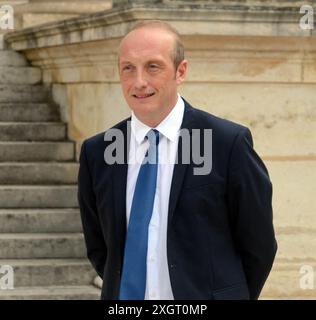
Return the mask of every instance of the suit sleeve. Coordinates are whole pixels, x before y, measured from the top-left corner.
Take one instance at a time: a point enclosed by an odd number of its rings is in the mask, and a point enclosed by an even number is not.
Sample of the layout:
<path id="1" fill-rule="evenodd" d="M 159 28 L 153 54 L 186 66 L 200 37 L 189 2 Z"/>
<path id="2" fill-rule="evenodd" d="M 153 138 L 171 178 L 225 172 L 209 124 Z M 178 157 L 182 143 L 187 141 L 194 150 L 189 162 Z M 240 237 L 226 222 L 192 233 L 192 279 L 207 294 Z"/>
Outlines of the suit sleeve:
<path id="1" fill-rule="evenodd" d="M 272 196 L 272 185 L 266 168 L 264 164 L 253 148 L 253 143 L 251 134 L 249 130 L 245 128 L 240 131 L 235 140 L 231 153 L 229 169 L 229 184 L 228 198 L 229 208 L 232 224 L 233 237 L 235 245 L 241 256 L 244 269 L 249 289 L 250 299 L 256 299 L 258 298 L 270 271 L 274 260 L 277 249 L 273 225 Z"/>
<path id="2" fill-rule="evenodd" d="M 107 250 L 100 224 L 96 206 L 96 202 L 91 176 L 89 169 L 85 143 L 83 143 L 80 156 L 80 164 L 78 178 L 78 199 L 80 210 L 82 224 L 84 235 L 87 251 L 87 255 L 94 268 L 100 277 L 103 278 L 103 273 L 107 255 Z"/>

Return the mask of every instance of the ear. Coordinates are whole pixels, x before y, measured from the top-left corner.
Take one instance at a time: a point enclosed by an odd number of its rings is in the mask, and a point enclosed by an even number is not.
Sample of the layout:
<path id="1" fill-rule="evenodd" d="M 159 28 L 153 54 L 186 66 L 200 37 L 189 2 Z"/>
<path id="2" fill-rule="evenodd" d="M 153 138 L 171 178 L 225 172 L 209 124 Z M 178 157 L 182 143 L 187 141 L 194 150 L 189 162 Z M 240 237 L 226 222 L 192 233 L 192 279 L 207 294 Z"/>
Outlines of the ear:
<path id="1" fill-rule="evenodd" d="M 186 60 L 182 60 L 178 67 L 177 71 L 176 72 L 176 79 L 177 85 L 180 85 L 185 79 L 186 74 L 188 65 L 188 61 Z"/>

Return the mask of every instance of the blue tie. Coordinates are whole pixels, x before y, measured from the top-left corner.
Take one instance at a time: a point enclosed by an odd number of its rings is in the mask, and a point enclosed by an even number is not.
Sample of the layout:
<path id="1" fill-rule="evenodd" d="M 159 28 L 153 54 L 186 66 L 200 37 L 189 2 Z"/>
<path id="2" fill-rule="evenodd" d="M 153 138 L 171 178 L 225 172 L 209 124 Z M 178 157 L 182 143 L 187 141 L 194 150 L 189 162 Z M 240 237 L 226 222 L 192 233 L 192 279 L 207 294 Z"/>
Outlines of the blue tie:
<path id="1" fill-rule="evenodd" d="M 146 283 L 147 257 L 148 231 L 148 226 L 151 219 L 154 203 L 157 178 L 158 164 L 158 155 L 159 133 L 157 130 L 153 129 L 148 132 L 147 137 L 150 145 L 140 168 L 136 183 L 131 209 L 130 218 L 127 233 L 125 247 L 122 273 L 119 298 L 121 300 L 144 300 L 145 295 Z"/>

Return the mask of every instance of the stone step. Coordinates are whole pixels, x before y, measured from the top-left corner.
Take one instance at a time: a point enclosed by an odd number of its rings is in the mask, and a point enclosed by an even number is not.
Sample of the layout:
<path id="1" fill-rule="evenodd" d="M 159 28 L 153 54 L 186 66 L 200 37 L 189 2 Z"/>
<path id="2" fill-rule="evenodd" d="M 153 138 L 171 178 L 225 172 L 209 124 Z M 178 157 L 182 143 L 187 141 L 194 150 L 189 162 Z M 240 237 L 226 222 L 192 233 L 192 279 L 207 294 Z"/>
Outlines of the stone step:
<path id="1" fill-rule="evenodd" d="M 71 232 L 81 232 L 82 228 L 79 210 L 71 208 L 56 208 L 52 209 L 40 208 L 33 209 L 23 208 L 19 208 L 15 209 L 0 209 L 0 233 L 45 233 L 60 232 L 64 233 Z"/>
<path id="2" fill-rule="evenodd" d="M 22 67 L 4 66 L 0 66 L 0 83 L 5 84 L 35 84 L 41 82 L 42 78 L 42 73 L 40 68 L 32 67 Z"/>
<path id="3" fill-rule="evenodd" d="M 0 53 L 0 67 L 3 66 L 17 66 L 15 67 L 27 66 L 28 63 L 27 62 L 26 58 L 21 54 L 12 50 L 1 50 Z"/>
<path id="4" fill-rule="evenodd" d="M 0 102 L 24 102 L 22 103 L 29 102 L 46 102 L 48 95 L 48 89 L 41 85 L 20 85 L 0 84 Z"/>
<path id="5" fill-rule="evenodd" d="M 96 273 L 87 259 L 22 259 L 6 260 L 0 259 L 0 266 L 8 265 L 12 267 L 14 271 L 14 288 L 19 288 L 17 287 L 52 286 L 91 285 L 96 275 Z"/>
<path id="6" fill-rule="evenodd" d="M 0 185 L 0 208 L 74 208 L 78 206 L 77 197 L 77 186 L 75 185 L 67 186 L 63 185 L 59 186 L 44 186 L 42 185 L 38 186 L 28 185 L 20 186 L 4 185 Z"/>
<path id="7" fill-rule="evenodd" d="M 82 233 L 42 233 L 38 234 L 22 233 L 2 233 L 0 236 L 0 255 L 1 259 L 27 259 L 50 258 L 86 258 L 86 249 Z"/>
<path id="8" fill-rule="evenodd" d="M 9 161 L 50 161 L 69 161 L 74 159 L 74 143 L 70 142 L 0 142 L 0 162 Z"/>
<path id="9" fill-rule="evenodd" d="M 37 184 L 47 185 L 56 184 L 73 184 L 77 183 L 77 179 L 79 164 L 74 162 L 48 162 L 30 163 L 8 162 L 0 162 L 0 183 L 4 185 Z"/>
<path id="10" fill-rule="evenodd" d="M 26 122 L 55 121 L 59 120 L 58 110 L 49 105 L 45 104 L 37 103 L 0 103 L 0 121 L 14 122 Z"/>
<path id="11" fill-rule="evenodd" d="M 23 122 L 15 123 L 17 122 L 0 122 L 0 140 L 3 141 L 60 141 L 66 139 L 66 125 L 61 122 L 39 122 L 35 123 Z"/>
<path id="12" fill-rule="evenodd" d="M 0 290 L 0 300 L 100 300 L 101 290 L 91 285 L 89 286 L 59 286 L 37 287 L 28 287 L 16 288 L 12 290 Z"/>

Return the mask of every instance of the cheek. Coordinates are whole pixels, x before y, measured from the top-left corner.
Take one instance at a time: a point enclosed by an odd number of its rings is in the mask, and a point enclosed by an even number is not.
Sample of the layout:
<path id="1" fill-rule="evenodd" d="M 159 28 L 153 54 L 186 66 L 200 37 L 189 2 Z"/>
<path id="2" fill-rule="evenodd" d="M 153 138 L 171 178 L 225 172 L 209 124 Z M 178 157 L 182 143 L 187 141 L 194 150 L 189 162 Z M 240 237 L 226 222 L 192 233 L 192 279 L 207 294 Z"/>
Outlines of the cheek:
<path id="1" fill-rule="evenodd" d="M 162 88 L 167 91 L 172 87 L 174 87 L 176 82 L 175 75 L 172 73 L 168 73 L 161 75 L 162 76 L 158 79 L 157 80 L 157 85 L 158 85 Z"/>
<path id="2" fill-rule="evenodd" d="M 164 77 L 160 77 L 158 78 L 152 78 L 148 83 L 148 85 L 160 91 L 165 91 L 168 87 L 168 79 Z"/>
<path id="3" fill-rule="evenodd" d="M 130 90 L 132 83 L 133 82 L 127 79 L 120 79 L 122 90 L 123 88 L 123 92 L 128 92 Z"/>

